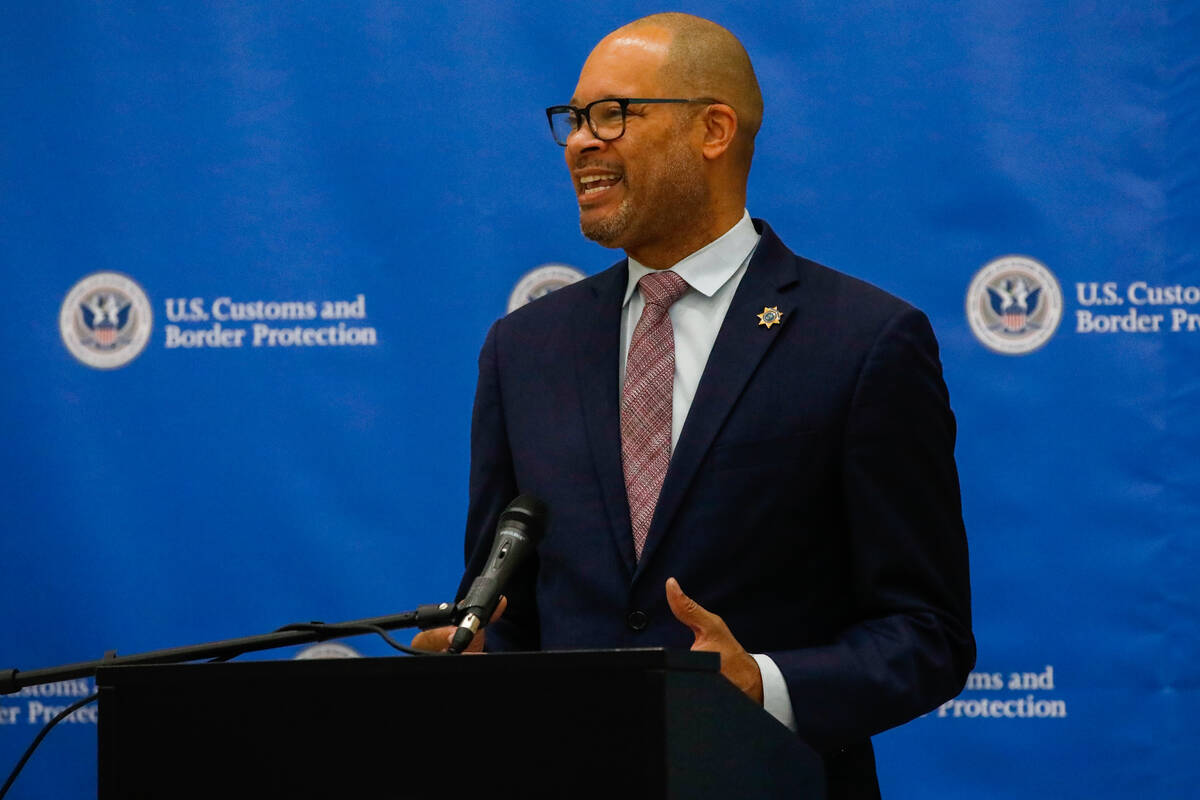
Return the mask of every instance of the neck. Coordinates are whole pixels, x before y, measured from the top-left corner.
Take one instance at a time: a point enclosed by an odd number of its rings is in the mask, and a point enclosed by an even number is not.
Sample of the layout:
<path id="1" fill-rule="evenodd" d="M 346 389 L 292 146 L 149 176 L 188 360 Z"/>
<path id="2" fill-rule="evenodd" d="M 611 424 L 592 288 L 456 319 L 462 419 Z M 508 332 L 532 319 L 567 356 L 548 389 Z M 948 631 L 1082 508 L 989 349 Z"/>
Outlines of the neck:
<path id="1" fill-rule="evenodd" d="M 668 241 L 653 241 L 625 249 L 627 255 L 646 267 L 657 270 L 667 269 L 724 235 L 740 221 L 744 213 L 745 199 L 743 195 L 739 201 L 729 203 L 726 207 L 715 211 L 711 216 L 686 230 L 679 231 L 679 235 Z"/>

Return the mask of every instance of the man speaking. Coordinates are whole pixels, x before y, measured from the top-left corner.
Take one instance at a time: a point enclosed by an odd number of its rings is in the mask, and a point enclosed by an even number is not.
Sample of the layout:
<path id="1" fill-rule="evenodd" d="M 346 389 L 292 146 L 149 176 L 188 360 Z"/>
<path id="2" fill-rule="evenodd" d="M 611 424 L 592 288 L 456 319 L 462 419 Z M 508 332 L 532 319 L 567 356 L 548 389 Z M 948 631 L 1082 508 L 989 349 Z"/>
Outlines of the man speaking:
<path id="1" fill-rule="evenodd" d="M 552 134 L 563 148 L 585 236 L 628 255 L 610 269 L 538 300 L 496 322 L 483 345 L 473 419 L 466 585 L 484 564 L 499 514 L 515 495 L 541 497 L 551 517 L 536 559 L 515 577 L 500 616 L 471 644 L 474 649 L 511 650 L 667 646 L 720 652 L 722 674 L 824 756 L 830 798 L 879 796 L 870 736 L 928 711 L 959 692 L 974 661 L 966 545 L 953 452 L 955 428 L 932 331 L 923 313 L 881 290 L 793 254 L 765 222 L 749 218 L 745 190 L 764 105 L 749 57 L 734 35 L 712 22 L 682 14 L 659 14 L 632 22 L 604 38 L 589 55 L 569 104 L 547 108 Z M 444 650 L 449 632 L 443 628 L 417 635 L 415 646 Z"/>

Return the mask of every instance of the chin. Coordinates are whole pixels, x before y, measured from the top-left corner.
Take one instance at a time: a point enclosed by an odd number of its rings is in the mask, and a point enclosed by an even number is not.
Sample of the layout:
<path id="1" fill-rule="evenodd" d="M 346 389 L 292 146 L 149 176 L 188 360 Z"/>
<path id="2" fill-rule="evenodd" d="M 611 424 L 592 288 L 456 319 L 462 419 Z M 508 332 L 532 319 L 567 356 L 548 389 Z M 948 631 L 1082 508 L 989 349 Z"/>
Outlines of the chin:
<path id="1" fill-rule="evenodd" d="M 587 218 L 581 210 L 580 221 L 580 229 L 584 237 L 605 247 L 618 248 L 624 246 L 630 226 L 631 209 L 626 203 L 622 203 L 614 212 L 603 216 Z"/>
<path id="2" fill-rule="evenodd" d="M 581 231 L 584 237 L 601 245 L 608 248 L 617 248 L 621 247 L 621 241 L 619 235 L 615 235 L 606 229 L 593 226 L 586 226 L 581 223 Z"/>

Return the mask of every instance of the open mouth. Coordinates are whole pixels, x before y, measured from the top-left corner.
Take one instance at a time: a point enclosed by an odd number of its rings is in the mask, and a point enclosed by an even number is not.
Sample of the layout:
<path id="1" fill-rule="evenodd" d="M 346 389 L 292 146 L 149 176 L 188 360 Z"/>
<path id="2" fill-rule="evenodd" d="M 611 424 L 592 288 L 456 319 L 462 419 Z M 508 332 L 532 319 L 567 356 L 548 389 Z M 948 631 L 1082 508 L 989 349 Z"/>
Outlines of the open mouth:
<path id="1" fill-rule="evenodd" d="M 579 184 L 581 198 L 587 198 L 596 195 L 605 191 L 620 183 L 622 179 L 620 175 L 614 174 L 594 174 L 579 177 Z"/>

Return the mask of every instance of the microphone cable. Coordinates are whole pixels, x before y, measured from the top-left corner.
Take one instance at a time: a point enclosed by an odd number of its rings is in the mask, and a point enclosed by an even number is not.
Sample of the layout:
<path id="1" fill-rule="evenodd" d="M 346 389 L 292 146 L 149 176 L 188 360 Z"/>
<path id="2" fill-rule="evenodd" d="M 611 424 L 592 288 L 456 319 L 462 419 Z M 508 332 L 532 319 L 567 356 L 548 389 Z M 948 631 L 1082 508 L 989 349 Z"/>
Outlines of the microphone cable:
<path id="1" fill-rule="evenodd" d="M 34 739 L 12 771 L 0 791 L 0 800 L 3 799 L 27 762 L 52 728 L 71 714 L 96 700 L 99 696 L 98 692 L 79 700 L 64 709 L 60 712 L 44 726 Z"/>
<path id="2" fill-rule="evenodd" d="M 374 633 L 378 635 L 390 646 L 398 651 L 415 656 L 437 656 L 454 655 L 443 651 L 425 651 L 412 648 L 397 641 L 383 628 L 377 625 L 359 624 L 331 624 L 319 622 L 289 624 L 277 629 L 275 632 L 302 631 L 319 633 L 330 632 L 335 634 L 326 638 L 335 638 L 366 633 Z"/>
<path id="3" fill-rule="evenodd" d="M 367 633 L 375 633 L 396 650 L 415 656 L 445 656 L 454 655 L 446 652 L 421 651 L 399 643 L 382 627 L 373 625 L 359 625 L 329 624 L 318 622 L 288 624 L 279 628 L 275 632 L 298 631 L 306 631 L 320 633 L 329 632 L 345 636 Z M 97 699 L 98 692 L 79 700 L 64 709 L 43 726 L 17 763 L 0 790 L 0 800 L 4 798 L 24 767 L 51 729 L 68 716 Z M 223 662 L 245 653 L 236 653 L 209 660 L 211 662 Z"/>

